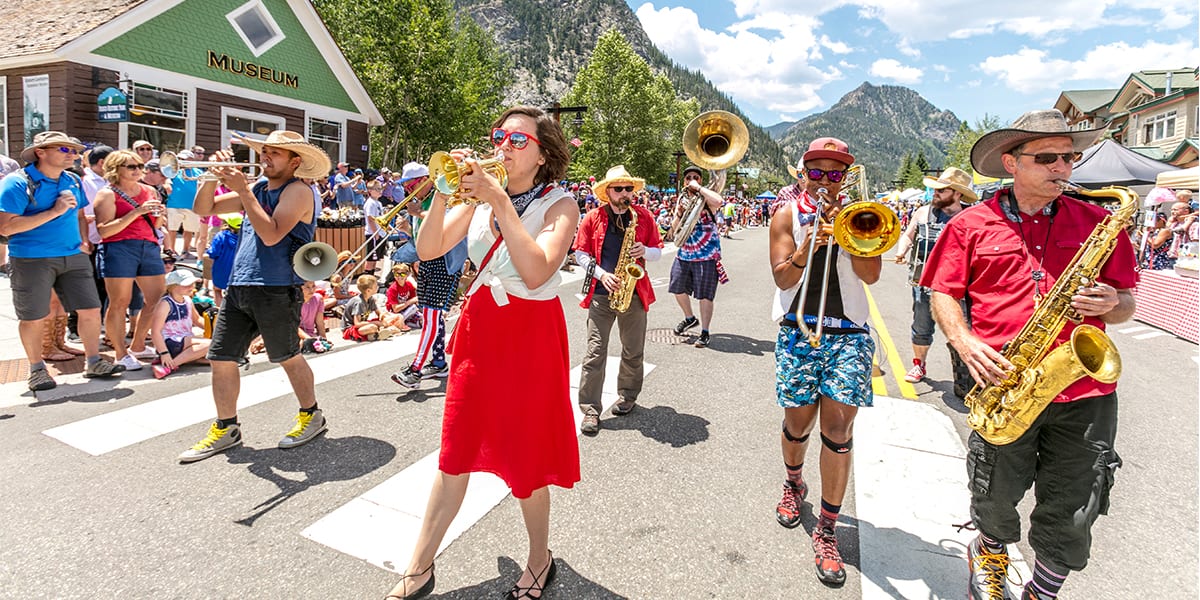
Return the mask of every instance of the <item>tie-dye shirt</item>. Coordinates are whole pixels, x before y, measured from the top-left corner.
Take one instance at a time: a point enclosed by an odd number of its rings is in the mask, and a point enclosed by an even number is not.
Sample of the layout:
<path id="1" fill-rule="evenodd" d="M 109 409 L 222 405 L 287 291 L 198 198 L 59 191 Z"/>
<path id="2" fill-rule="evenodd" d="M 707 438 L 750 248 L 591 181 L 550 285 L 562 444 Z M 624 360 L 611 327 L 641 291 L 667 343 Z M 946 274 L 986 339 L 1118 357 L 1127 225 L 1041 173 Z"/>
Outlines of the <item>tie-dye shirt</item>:
<path id="1" fill-rule="evenodd" d="M 679 249 L 677 255 L 680 260 L 696 262 L 710 260 L 719 260 L 721 252 L 720 239 L 713 216 L 709 210 L 703 209 L 695 227 L 689 237 Z"/>

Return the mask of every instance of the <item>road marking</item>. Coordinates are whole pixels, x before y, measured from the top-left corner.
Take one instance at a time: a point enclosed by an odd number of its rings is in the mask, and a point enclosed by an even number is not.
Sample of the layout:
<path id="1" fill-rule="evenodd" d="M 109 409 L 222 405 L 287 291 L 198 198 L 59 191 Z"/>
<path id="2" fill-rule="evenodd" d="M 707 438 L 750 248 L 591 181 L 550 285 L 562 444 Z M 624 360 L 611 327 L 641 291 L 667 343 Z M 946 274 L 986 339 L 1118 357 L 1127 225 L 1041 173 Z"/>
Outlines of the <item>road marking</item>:
<path id="1" fill-rule="evenodd" d="M 47 435 L 90 454 L 97 456 L 199 423 L 213 419 L 215 414 L 211 385 L 93 417 L 43 431 Z M 353 348 L 307 359 L 314 374 L 315 384 L 327 382 L 415 353 L 420 335 L 409 334 L 383 342 L 361 344 Z M 268 370 L 241 378 L 239 404 L 241 409 L 291 394 L 291 386 L 283 369 L 274 366 Z M 379 343 L 389 344 L 386 349 L 379 347 Z"/>
<path id="2" fill-rule="evenodd" d="M 303 537 L 390 571 L 402 573 L 406 567 L 415 547 L 430 491 L 437 472 L 438 451 L 434 451 L 390 478 L 340 507 L 300 532 Z M 498 477 L 489 473 L 472 473 L 462 507 L 449 528 L 437 552 L 441 552 L 509 495 L 509 489 Z M 601 404 L 606 410 L 617 401 L 616 382 L 620 358 L 609 356 L 607 363 Z M 570 373 L 572 406 L 577 406 L 578 384 L 581 366 L 575 366 Z M 583 416 L 576 408 L 574 412 L 577 432 Z M 656 367 L 650 363 L 645 363 L 645 374 L 649 375 Z"/>
<path id="3" fill-rule="evenodd" d="M 905 371 L 901 362 L 897 349 L 892 340 L 877 306 L 868 288 L 864 282 L 864 289 L 868 303 L 871 317 L 879 334 L 879 338 L 884 346 L 888 357 L 888 363 L 892 370 L 892 375 L 898 386 L 903 397 L 912 400 L 917 400 L 917 394 L 913 385 L 903 379 L 902 375 Z"/>
<path id="4" fill-rule="evenodd" d="M 1152 328 L 1139 326 L 1137 327 L 1132 327 L 1124 329 L 1118 330 L 1118 333 L 1125 334 L 1131 334 L 1137 332 L 1146 331 Z"/>
<path id="5" fill-rule="evenodd" d="M 1192 360 L 1196 362 L 1198 364 L 1200 364 L 1200 356 L 1192 356 Z"/>
<path id="6" fill-rule="evenodd" d="M 872 387 L 874 395 L 879 396 L 886 396 L 888 392 L 885 379 L 885 375 L 880 371 L 881 374 L 872 376 Z M 878 369 L 879 365 L 877 357 L 873 357 L 872 363 L 874 367 Z"/>
<path id="7" fill-rule="evenodd" d="M 931 406 L 887 397 L 876 397 L 874 407 L 858 411 L 855 424 L 854 483 L 859 536 L 862 598 L 870 600 L 900 598 L 960 598 L 966 585 L 966 545 L 974 538 L 973 531 L 956 532 L 955 524 L 969 521 L 970 496 L 967 487 L 964 460 L 966 452 L 950 418 Z M 1024 581 L 1030 579 L 1030 569 L 1015 545 L 1008 546 L 1014 569 Z M 904 496 L 904 502 L 896 502 L 897 492 Z M 1013 590 L 1013 598 L 1020 596 L 1020 588 Z"/>
<path id="8" fill-rule="evenodd" d="M 1172 335 L 1168 333 L 1160 330 L 1156 330 L 1148 333 L 1145 333 L 1133 336 L 1134 339 L 1141 340 L 1148 339 L 1161 336 Z"/>

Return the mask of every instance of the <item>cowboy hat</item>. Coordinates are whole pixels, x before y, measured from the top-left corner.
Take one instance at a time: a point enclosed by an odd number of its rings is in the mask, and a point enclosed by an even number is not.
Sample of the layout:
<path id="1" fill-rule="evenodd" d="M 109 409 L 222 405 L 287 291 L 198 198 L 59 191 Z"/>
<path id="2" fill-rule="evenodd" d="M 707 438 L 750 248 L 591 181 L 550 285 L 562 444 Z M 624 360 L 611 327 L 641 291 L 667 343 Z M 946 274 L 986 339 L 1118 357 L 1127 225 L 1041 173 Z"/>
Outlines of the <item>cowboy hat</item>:
<path id="1" fill-rule="evenodd" d="M 925 186 L 935 189 L 939 189 L 950 188 L 961 193 L 966 198 L 973 202 L 978 200 L 977 194 L 972 190 L 970 186 L 972 179 L 970 175 L 964 171 L 956 167 L 947 167 L 936 180 L 929 177 L 922 178 Z"/>
<path id="2" fill-rule="evenodd" d="M 301 157 L 301 163 L 293 175 L 298 178 L 313 179 L 323 178 L 331 171 L 332 163 L 325 151 L 319 147 L 307 142 L 300 134 L 284 130 L 277 130 L 270 133 L 265 140 L 258 141 L 239 135 L 234 137 L 260 154 L 264 146 L 272 146 L 294 152 Z"/>
<path id="3" fill-rule="evenodd" d="M 990 177 L 1005 178 L 1010 176 L 1003 166 L 1001 156 L 1020 145 L 1033 140 L 1050 137 L 1068 137 L 1072 139 L 1074 151 L 1078 152 L 1092 145 L 1103 132 L 1103 128 L 1073 131 L 1069 127 L 1067 120 L 1058 109 L 1028 111 L 1015 120 L 1011 127 L 990 132 L 981 137 L 973 146 L 971 152 L 971 164 L 977 173 Z"/>
<path id="4" fill-rule="evenodd" d="M 608 186 L 613 183 L 620 181 L 630 182 L 634 188 L 634 194 L 644 189 L 645 179 L 631 176 L 623 165 L 616 165 L 608 170 L 604 179 L 593 184 L 593 192 L 602 203 L 607 203 L 608 199 L 606 194 Z"/>
<path id="5" fill-rule="evenodd" d="M 34 136 L 33 143 L 21 152 L 20 157 L 24 163 L 34 163 L 36 160 L 36 155 L 34 151 L 39 148 L 58 146 L 65 146 L 74 148 L 79 152 L 83 152 L 85 147 L 62 132 L 52 131 L 39 132 Z"/>
<path id="6" fill-rule="evenodd" d="M 843 163 L 848 167 L 855 162 L 854 156 L 849 153 L 847 144 L 840 139 L 828 137 L 814 139 L 795 167 L 789 165 L 788 170 L 792 177 L 798 179 L 804 171 L 804 165 L 807 161 L 827 158 Z"/>

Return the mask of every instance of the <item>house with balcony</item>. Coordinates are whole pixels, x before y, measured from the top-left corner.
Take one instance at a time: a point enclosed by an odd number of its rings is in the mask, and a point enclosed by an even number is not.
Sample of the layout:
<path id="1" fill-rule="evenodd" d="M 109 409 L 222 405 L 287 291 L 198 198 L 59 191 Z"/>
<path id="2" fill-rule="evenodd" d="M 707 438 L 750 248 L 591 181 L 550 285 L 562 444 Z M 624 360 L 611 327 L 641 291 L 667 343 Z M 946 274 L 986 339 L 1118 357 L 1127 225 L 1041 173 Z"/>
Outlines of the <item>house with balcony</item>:
<path id="1" fill-rule="evenodd" d="M 1113 139 L 1130 148 L 1152 158 L 1182 167 L 1197 166 L 1197 152 L 1200 135 L 1200 86 L 1198 80 L 1199 68 L 1186 69 L 1149 70 L 1132 73 L 1117 91 L 1111 102 L 1105 109 L 1109 114 L 1108 126 Z"/>
<path id="2" fill-rule="evenodd" d="M 1111 115 L 1109 108 L 1119 89 L 1096 89 L 1094 90 L 1073 90 L 1063 91 L 1054 105 L 1067 119 L 1071 130 L 1076 131 L 1103 127 L 1109 122 Z"/>

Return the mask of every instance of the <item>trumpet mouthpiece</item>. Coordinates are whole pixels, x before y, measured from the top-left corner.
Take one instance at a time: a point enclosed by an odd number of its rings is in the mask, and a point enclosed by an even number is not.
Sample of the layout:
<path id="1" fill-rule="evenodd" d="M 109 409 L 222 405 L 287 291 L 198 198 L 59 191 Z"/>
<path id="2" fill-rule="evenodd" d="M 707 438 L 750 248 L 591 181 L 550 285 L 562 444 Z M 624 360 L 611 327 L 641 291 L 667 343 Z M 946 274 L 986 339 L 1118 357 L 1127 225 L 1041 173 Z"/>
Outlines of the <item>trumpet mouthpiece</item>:
<path id="1" fill-rule="evenodd" d="M 1058 179 L 1053 181 L 1064 191 L 1077 191 L 1083 188 L 1067 180 L 1062 179 Z"/>

